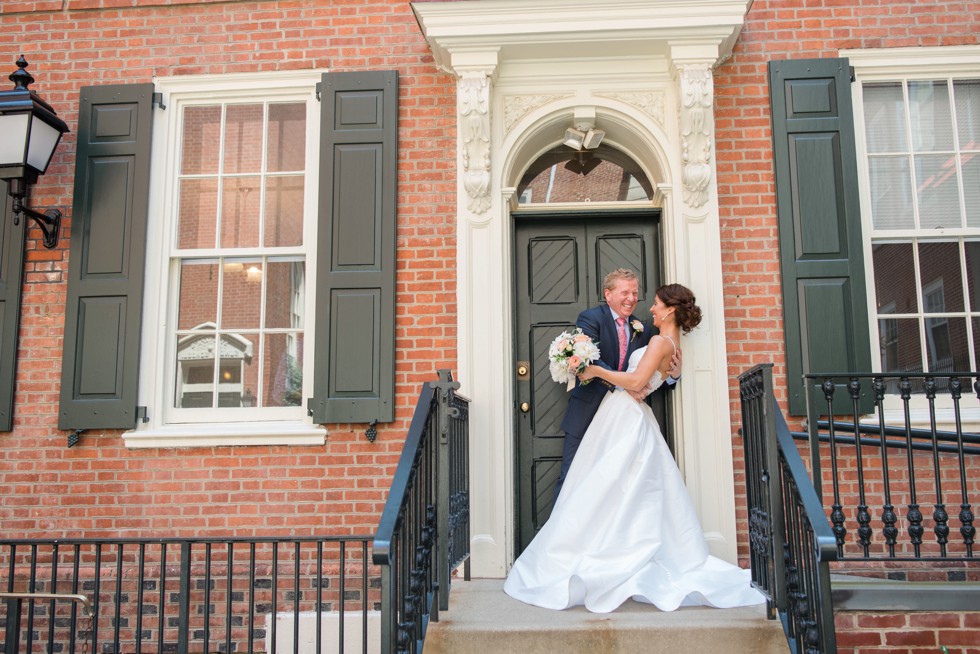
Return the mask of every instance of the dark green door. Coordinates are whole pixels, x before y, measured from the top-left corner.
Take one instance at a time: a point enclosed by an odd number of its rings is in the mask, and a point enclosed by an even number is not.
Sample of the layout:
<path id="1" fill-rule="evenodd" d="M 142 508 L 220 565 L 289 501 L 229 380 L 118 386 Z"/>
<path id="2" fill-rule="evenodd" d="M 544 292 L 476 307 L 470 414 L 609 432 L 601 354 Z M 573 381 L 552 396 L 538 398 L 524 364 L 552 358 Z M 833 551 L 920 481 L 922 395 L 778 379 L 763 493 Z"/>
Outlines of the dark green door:
<path id="1" fill-rule="evenodd" d="M 558 333 L 574 328 L 577 315 L 584 309 L 603 303 L 602 280 L 607 273 L 619 267 L 631 268 L 640 276 L 640 300 L 635 314 L 642 319 L 650 319 L 648 311 L 661 278 L 659 212 L 648 210 L 641 213 L 593 213 L 547 217 L 515 214 L 516 308 L 516 360 L 515 364 L 517 440 L 517 518 L 516 541 L 518 552 L 522 551 L 549 517 L 553 505 L 554 486 L 560 469 L 563 435 L 559 428 L 567 402 L 566 387 L 551 380 L 548 363 L 548 347 Z M 654 409 L 664 426 L 664 401 L 659 396 L 654 402 Z"/>

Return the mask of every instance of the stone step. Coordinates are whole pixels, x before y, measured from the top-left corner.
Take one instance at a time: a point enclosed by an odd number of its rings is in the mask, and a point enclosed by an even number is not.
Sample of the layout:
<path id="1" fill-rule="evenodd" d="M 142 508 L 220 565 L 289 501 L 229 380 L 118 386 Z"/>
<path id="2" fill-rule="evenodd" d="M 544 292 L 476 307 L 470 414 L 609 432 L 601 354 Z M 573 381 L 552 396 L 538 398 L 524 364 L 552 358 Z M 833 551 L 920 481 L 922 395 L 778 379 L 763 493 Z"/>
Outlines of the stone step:
<path id="1" fill-rule="evenodd" d="M 629 601 L 610 614 L 596 614 L 579 607 L 556 611 L 530 606 L 509 597 L 502 591 L 503 579 L 457 580 L 452 582 L 449 610 L 441 613 L 439 622 L 429 622 L 424 647 L 425 654 L 488 654 L 492 652 L 517 652 L 521 654 L 601 654 L 623 652 L 651 654 L 686 652 L 723 652 L 727 654 L 786 654 L 789 649 L 779 621 L 766 619 L 764 605 L 723 610 L 701 607 L 688 607 L 665 613 L 650 605 Z"/>

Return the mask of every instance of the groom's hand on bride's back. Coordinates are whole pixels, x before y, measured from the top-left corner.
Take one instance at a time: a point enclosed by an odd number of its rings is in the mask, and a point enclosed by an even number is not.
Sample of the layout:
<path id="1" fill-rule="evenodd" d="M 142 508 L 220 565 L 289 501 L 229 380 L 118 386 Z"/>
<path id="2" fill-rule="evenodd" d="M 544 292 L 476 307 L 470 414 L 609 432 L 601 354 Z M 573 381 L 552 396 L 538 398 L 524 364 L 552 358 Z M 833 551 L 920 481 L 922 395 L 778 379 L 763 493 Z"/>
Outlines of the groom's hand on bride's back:
<path id="1" fill-rule="evenodd" d="M 672 378 L 676 382 L 680 378 L 682 370 L 682 349 L 677 347 L 671 359 L 669 368 L 668 369 L 668 376 Z"/>

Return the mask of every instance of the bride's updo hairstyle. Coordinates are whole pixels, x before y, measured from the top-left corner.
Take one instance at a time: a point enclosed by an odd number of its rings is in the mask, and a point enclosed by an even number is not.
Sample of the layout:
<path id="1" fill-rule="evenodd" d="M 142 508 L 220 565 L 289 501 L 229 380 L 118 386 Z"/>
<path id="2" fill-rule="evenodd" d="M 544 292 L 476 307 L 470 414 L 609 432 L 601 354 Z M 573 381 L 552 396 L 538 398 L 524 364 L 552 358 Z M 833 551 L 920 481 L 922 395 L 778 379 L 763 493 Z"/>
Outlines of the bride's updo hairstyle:
<path id="1" fill-rule="evenodd" d="M 690 289 L 680 284 L 666 284 L 657 289 L 656 295 L 666 306 L 675 308 L 675 321 L 684 334 L 693 330 L 702 320 L 702 312 L 695 302 L 695 297 Z"/>

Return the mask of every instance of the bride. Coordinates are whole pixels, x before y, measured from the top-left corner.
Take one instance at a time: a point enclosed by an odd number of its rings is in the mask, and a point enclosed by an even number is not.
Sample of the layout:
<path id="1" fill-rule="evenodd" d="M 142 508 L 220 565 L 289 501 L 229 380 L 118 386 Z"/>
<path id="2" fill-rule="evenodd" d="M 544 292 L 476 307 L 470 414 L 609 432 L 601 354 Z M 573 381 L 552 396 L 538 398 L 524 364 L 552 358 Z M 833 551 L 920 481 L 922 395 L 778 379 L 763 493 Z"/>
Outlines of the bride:
<path id="1" fill-rule="evenodd" d="M 548 521 L 515 563 L 504 584 L 505 593 L 527 603 L 556 610 L 583 604 L 590 612 L 611 612 L 629 598 L 653 604 L 666 612 L 688 604 L 724 608 L 763 603 L 765 597 L 750 585 L 750 572 L 710 555 L 688 492 L 649 406 L 632 398 L 627 390 L 650 394 L 664 381 L 682 329 L 686 334 L 699 324 L 702 316 L 691 291 L 678 283 L 659 287 L 651 312 L 660 333 L 630 357 L 628 370 L 621 372 L 591 365 L 579 376 L 584 381 L 598 376 L 619 388 L 605 396 L 577 452 Z"/>

